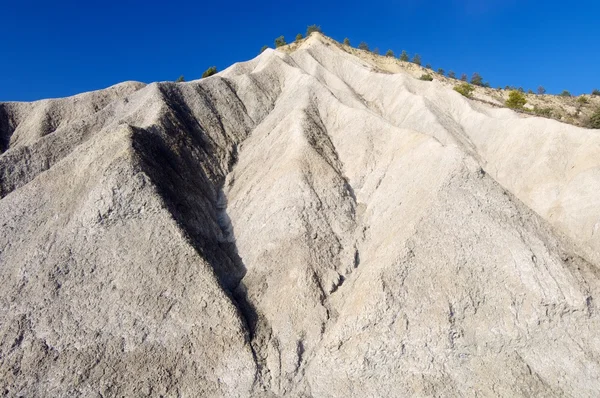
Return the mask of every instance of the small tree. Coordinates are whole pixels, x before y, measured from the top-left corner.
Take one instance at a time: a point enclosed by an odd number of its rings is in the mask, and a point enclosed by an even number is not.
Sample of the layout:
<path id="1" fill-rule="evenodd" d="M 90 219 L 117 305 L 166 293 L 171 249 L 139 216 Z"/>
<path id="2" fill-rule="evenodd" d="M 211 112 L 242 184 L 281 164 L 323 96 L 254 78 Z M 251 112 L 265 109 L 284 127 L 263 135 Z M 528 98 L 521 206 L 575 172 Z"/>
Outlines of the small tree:
<path id="1" fill-rule="evenodd" d="M 600 108 L 598 108 L 591 116 L 589 119 L 586 123 L 586 127 L 594 129 L 600 129 Z"/>
<path id="2" fill-rule="evenodd" d="M 261 47 L 260 52 L 261 53 L 263 53 L 268 47 L 269 46 L 265 45 Z"/>
<path id="3" fill-rule="evenodd" d="M 403 61 L 407 62 L 409 61 L 409 57 L 408 53 L 404 50 L 402 50 L 402 52 L 400 56 L 400 60 Z"/>
<path id="4" fill-rule="evenodd" d="M 534 94 L 533 90 L 529 89 L 528 92 L 528 94 Z"/>
<path id="5" fill-rule="evenodd" d="M 594 89 L 591 94 L 593 96 L 600 96 L 600 90 L 596 89 Z"/>
<path id="6" fill-rule="evenodd" d="M 443 76 L 444 74 L 445 76 L 445 72 L 444 69 L 440 68 L 438 68 L 437 73 Z"/>
<path id="7" fill-rule="evenodd" d="M 274 42 L 276 48 L 278 48 L 282 46 L 286 45 L 286 40 L 285 42 L 284 36 L 280 36 L 276 38 Z"/>
<path id="8" fill-rule="evenodd" d="M 546 90 L 543 86 L 539 86 L 537 89 L 537 93 L 540 95 L 546 94 Z"/>
<path id="9" fill-rule="evenodd" d="M 350 46 L 350 40 L 348 38 L 344 38 L 343 43 L 345 45 Z"/>
<path id="10" fill-rule="evenodd" d="M 379 55 L 380 53 L 378 48 L 376 47 L 373 51 L 373 52 L 375 55 Z"/>
<path id="11" fill-rule="evenodd" d="M 419 79 L 423 81 L 433 81 L 433 77 L 429 74 L 423 74 Z"/>
<path id="12" fill-rule="evenodd" d="M 471 85 L 465 82 L 455 86 L 454 89 L 456 91 L 464 96 L 470 99 L 475 88 Z"/>
<path id="13" fill-rule="evenodd" d="M 572 96 L 570 92 L 567 90 L 562 90 L 564 91 L 560 93 L 559 96 L 564 97 L 570 97 Z"/>
<path id="14" fill-rule="evenodd" d="M 460 80 L 466 82 L 467 80 L 468 79 L 466 74 L 464 72 L 461 76 Z"/>
<path id="15" fill-rule="evenodd" d="M 395 56 L 393 51 L 390 49 L 388 50 L 387 51 L 385 55 L 387 57 L 393 57 Z"/>
<path id="16" fill-rule="evenodd" d="M 366 51 L 369 51 L 369 47 L 366 42 L 363 41 L 359 43 L 358 49 Z"/>
<path id="17" fill-rule="evenodd" d="M 300 33 L 298 33 L 295 38 L 295 41 L 298 42 L 303 39 L 303 35 Z"/>
<path id="18" fill-rule="evenodd" d="M 307 26 L 306 37 L 308 37 L 311 33 L 316 32 L 322 33 L 321 27 L 317 25 L 309 25 L 311 26 Z"/>
<path id="19" fill-rule="evenodd" d="M 433 70 L 432 69 L 432 68 L 431 64 L 426 64 L 426 68 L 429 69 Z"/>
<path id="20" fill-rule="evenodd" d="M 472 75 L 470 82 L 470 83 L 474 85 L 481 86 L 483 85 L 483 80 L 480 74 L 476 72 Z"/>
<path id="21" fill-rule="evenodd" d="M 523 107 L 527 101 L 524 94 L 521 91 L 517 90 L 513 90 L 511 92 L 510 90 L 508 101 L 507 99 L 505 103 L 509 108 L 516 109 L 523 109 Z"/>
<path id="22" fill-rule="evenodd" d="M 421 64 L 421 56 L 419 54 L 415 54 L 412 61 L 413 63 L 420 66 Z"/>
<path id="23" fill-rule="evenodd" d="M 202 74 L 202 78 L 205 78 L 213 75 L 217 73 L 217 69 L 215 66 L 211 66 Z"/>
<path id="24" fill-rule="evenodd" d="M 183 75 L 181 75 L 181 77 L 180 75 L 176 81 L 175 81 L 176 83 L 185 82 L 185 79 Z"/>
<path id="25" fill-rule="evenodd" d="M 449 71 L 448 73 L 448 77 L 453 78 L 453 79 L 456 78 L 456 75 L 454 71 Z"/>

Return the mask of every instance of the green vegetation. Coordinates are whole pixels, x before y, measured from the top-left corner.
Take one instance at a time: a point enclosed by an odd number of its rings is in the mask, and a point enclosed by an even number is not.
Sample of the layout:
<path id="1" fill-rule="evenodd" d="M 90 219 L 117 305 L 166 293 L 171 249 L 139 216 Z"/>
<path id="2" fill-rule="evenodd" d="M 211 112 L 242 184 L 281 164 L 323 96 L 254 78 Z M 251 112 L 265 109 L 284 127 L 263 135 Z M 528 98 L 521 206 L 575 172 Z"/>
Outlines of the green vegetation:
<path id="1" fill-rule="evenodd" d="M 438 68 L 437 73 L 443 76 L 444 74 L 445 76 L 445 72 L 444 69 L 440 68 Z"/>
<path id="2" fill-rule="evenodd" d="M 402 50 L 402 52 L 399 58 L 402 61 L 408 62 L 409 61 L 409 57 L 408 53 L 404 50 Z"/>
<path id="3" fill-rule="evenodd" d="M 464 72 L 461 76 L 460 80 L 466 82 L 467 82 L 467 78 L 468 79 L 466 74 Z"/>
<path id="4" fill-rule="evenodd" d="M 593 96 L 600 96 L 600 90 L 596 89 L 594 89 L 591 94 Z"/>
<path id="5" fill-rule="evenodd" d="M 181 77 L 180 75 L 176 81 L 175 81 L 176 83 L 185 82 L 185 79 L 183 75 L 181 75 Z"/>
<path id="6" fill-rule="evenodd" d="M 419 79 L 423 81 L 433 81 L 433 77 L 429 74 L 423 74 Z"/>
<path id="7" fill-rule="evenodd" d="M 600 108 L 598 108 L 592 115 L 586 123 L 586 127 L 594 129 L 600 129 Z"/>
<path id="8" fill-rule="evenodd" d="M 389 48 L 385 54 L 386 57 L 393 57 L 395 56 L 393 51 L 390 49 Z"/>
<path id="9" fill-rule="evenodd" d="M 265 51 L 268 47 L 269 46 L 265 45 L 261 47 L 260 52 L 261 53 Z"/>
<path id="10" fill-rule="evenodd" d="M 533 111 L 535 114 L 540 116 L 547 117 L 552 117 L 553 113 L 552 108 L 549 107 L 541 108 L 536 105 L 535 104 Z"/>
<path id="11" fill-rule="evenodd" d="M 537 89 L 537 93 L 540 95 L 546 94 L 546 90 L 543 86 L 539 86 Z"/>
<path id="12" fill-rule="evenodd" d="M 455 86 L 454 89 L 456 91 L 464 96 L 468 98 L 472 98 L 472 94 L 475 88 L 471 85 L 465 82 Z M 466 79 L 466 74 L 465 77 Z"/>
<path id="13" fill-rule="evenodd" d="M 278 48 L 287 44 L 284 38 L 284 36 L 280 36 L 276 38 L 274 42 L 276 48 Z"/>
<path id="14" fill-rule="evenodd" d="M 202 78 L 205 78 L 213 75 L 217 73 L 217 69 L 215 66 L 211 66 L 202 74 Z"/>
<path id="15" fill-rule="evenodd" d="M 471 84 L 479 86 L 483 86 L 483 80 L 480 74 L 476 72 L 472 75 L 470 82 Z"/>
<path id="16" fill-rule="evenodd" d="M 527 101 L 524 94 L 521 91 L 517 90 L 512 90 L 509 94 L 509 98 L 507 99 L 505 103 L 507 107 L 514 109 L 523 109 L 523 107 L 526 103 Z"/>
<path id="17" fill-rule="evenodd" d="M 456 77 L 456 75 L 454 71 L 449 71 L 448 73 L 448 77 L 455 79 Z"/>
<path id="18" fill-rule="evenodd" d="M 429 69 L 433 70 L 431 69 L 433 69 L 431 65 L 432 64 L 426 64 L 426 68 Z"/>
<path id="19" fill-rule="evenodd" d="M 303 39 L 303 35 L 300 33 L 298 33 L 295 38 L 296 43 L 297 42 Z"/>
<path id="20" fill-rule="evenodd" d="M 412 61 L 413 63 L 420 66 L 421 64 L 421 56 L 419 54 L 415 54 Z"/>
<path id="21" fill-rule="evenodd" d="M 350 44 L 350 40 L 346 37 L 345 39 L 344 37 L 343 44 L 349 46 L 352 44 Z"/>
<path id="22" fill-rule="evenodd" d="M 362 41 L 364 42 L 360 42 L 358 46 L 358 49 L 366 51 L 369 51 L 369 47 L 366 42 Z"/>
<path id="23" fill-rule="evenodd" d="M 311 33 L 316 32 L 322 33 L 321 27 L 317 25 L 311 25 L 307 27 L 306 36 L 307 38 Z"/>
<path id="24" fill-rule="evenodd" d="M 581 96 L 577 98 L 577 102 L 582 105 L 588 104 L 589 102 L 588 98 L 584 96 Z"/>
<path id="25" fill-rule="evenodd" d="M 560 93 L 559 96 L 566 97 L 570 97 L 572 96 L 570 92 L 567 90 L 562 90 L 564 91 Z"/>

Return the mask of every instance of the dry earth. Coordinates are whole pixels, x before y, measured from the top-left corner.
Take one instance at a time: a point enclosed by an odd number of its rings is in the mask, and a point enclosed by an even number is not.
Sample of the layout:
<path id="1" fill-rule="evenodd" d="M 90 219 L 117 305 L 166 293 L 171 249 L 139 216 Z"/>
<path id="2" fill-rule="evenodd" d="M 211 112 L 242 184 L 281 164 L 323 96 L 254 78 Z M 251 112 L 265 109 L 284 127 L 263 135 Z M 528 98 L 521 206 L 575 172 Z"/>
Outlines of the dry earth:
<path id="1" fill-rule="evenodd" d="M 596 110 L 600 109 L 600 97 L 586 94 L 568 97 L 557 95 L 545 94 L 541 95 L 522 91 L 527 101 L 523 109 L 524 113 L 551 118 L 578 126 L 586 126 L 589 119 Z M 405 62 L 393 57 L 377 55 L 372 52 L 359 49 L 330 40 L 330 43 L 368 63 L 376 71 L 382 73 L 401 73 L 408 74 L 416 78 L 420 78 L 424 75 L 429 75 L 435 80 L 450 88 L 463 83 L 459 80 L 460 74 L 455 78 L 449 78 L 448 76 L 437 73 L 437 69 L 433 70 L 415 64 L 411 62 Z M 473 86 L 473 98 L 497 107 L 505 107 L 505 103 L 509 96 L 511 89 Z M 304 44 L 304 39 L 278 49 L 287 53 L 293 52 Z M 450 72 L 446 69 L 445 73 Z"/>
<path id="2" fill-rule="evenodd" d="M 403 69 L 386 71 L 318 33 L 287 52 L 270 50 L 207 79 L 185 83 L 125 83 L 103 90 L 58 100 L 0 104 L 0 371 L 0 393 L 5 396 L 102 397 L 127 396 L 202 397 L 257 397 L 546 396 L 591 397 L 600 395 L 600 133 L 551 120 L 527 116 L 462 97 L 445 81 L 422 82 Z"/>

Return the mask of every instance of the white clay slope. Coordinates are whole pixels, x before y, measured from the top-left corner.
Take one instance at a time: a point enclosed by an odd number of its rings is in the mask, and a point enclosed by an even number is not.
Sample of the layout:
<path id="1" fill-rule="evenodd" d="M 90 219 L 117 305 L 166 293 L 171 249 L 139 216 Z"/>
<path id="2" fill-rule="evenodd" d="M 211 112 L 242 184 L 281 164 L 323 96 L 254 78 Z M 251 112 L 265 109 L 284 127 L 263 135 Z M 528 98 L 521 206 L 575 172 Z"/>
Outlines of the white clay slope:
<path id="1" fill-rule="evenodd" d="M 129 83 L 61 100 L 0 104 L 0 130 L 4 151 L 0 157 L 0 282 L 0 390 L 9 396 L 208 396 L 387 397 L 410 396 L 596 396 L 600 391 L 600 348 L 598 302 L 600 291 L 600 133 L 546 119 L 527 117 L 467 99 L 438 82 L 419 81 L 406 73 L 379 73 L 367 57 L 351 56 L 336 42 L 314 33 L 290 54 L 271 50 L 209 78 L 187 83 Z"/>

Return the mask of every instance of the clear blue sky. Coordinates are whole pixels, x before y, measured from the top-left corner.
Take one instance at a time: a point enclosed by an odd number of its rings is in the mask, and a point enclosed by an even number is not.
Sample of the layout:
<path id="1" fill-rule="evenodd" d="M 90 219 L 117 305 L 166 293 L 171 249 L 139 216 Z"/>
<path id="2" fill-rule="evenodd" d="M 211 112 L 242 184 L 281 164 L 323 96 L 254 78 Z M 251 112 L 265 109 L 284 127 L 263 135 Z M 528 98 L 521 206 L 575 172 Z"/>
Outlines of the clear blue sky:
<path id="1" fill-rule="evenodd" d="M 165 1 L 74 1 L 6 0 L 1 3 L 0 101 L 60 97 L 106 87 L 125 80 L 151 81 L 174 80 L 181 74 L 188 80 L 198 78 L 207 67 L 215 64 L 220 70 L 235 62 L 254 58 L 263 44 L 273 47 L 273 38 L 283 34 L 289 42 L 310 23 L 321 25 L 324 33 L 340 41 L 347 36 L 353 45 L 365 40 L 372 49 L 417 52 L 436 69 L 454 70 L 457 74 L 479 72 L 493 87 L 511 85 L 534 89 L 541 85 L 554 94 L 568 88 L 573 94 L 588 93 L 600 85 L 600 1 L 467 0 L 347 1 L 270 1 L 258 3 L 251 1 L 182 1 L 169 4 Z"/>

